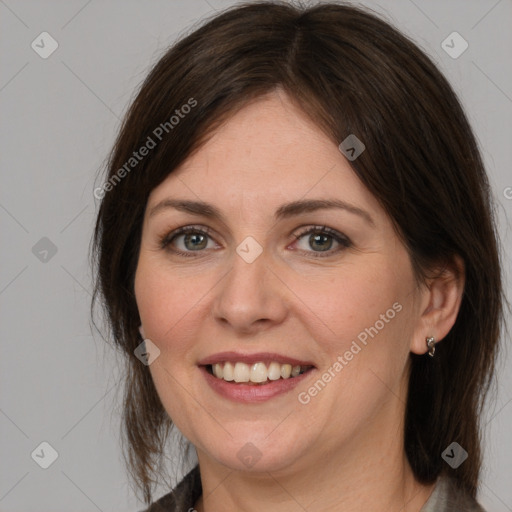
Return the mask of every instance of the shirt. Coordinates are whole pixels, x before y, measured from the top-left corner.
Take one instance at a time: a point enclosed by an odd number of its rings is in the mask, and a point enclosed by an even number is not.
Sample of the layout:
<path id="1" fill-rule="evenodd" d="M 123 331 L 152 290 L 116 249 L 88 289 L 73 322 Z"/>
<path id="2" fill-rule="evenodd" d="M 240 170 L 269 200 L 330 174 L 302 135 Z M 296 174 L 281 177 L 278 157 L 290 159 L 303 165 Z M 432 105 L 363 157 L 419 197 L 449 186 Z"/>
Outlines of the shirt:
<path id="1" fill-rule="evenodd" d="M 440 475 L 438 479 L 433 491 L 427 501 L 419 512 L 486 512 L 473 497 L 457 486 L 455 480 L 445 475 Z M 199 498 L 202 492 L 199 469 L 197 464 L 183 479 L 173 491 L 165 495 L 143 512 L 194 512 L 194 505 Z"/>

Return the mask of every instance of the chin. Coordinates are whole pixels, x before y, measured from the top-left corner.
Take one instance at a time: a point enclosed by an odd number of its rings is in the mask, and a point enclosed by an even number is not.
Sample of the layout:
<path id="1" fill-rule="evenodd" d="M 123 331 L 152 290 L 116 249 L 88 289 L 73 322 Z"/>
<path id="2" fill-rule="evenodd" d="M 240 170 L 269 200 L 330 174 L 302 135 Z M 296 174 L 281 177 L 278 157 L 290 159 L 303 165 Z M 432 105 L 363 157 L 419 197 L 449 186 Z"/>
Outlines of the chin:
<path id="1" fill-rule="evenodd" d="M 256 474 L 261 473 L 288 471 L 294 466 L 304 453 L 305 449 L 301 449 L 301 443 L 287 432 L 280 437 L 274 436 L 264 436 L 257 438 L 253 435 L 239 435 L 228 440 L 210 440 L 202 450 L 210 458 L 215 460 L 220 464 L 232 470 Z"/>

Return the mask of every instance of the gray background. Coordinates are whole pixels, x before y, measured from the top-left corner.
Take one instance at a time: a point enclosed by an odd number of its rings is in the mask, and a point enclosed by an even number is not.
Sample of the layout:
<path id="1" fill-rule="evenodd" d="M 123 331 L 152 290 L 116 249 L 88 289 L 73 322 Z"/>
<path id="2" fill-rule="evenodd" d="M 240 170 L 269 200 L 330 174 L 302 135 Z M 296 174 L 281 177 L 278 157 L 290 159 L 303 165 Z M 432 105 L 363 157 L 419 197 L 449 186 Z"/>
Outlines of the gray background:
<path id="1" fill-rule="evenodd" d="M 140 82 L 168 45 L 204 17 L 235 2 L 218 0 L 128 1 L 73 0 L 31 1 L 0 0 L 1 76 L 0 80 L 1 136 L 1 163 L 0 214 L 2 261 L 0 272 L 1 355 L 0 360 L 0 511 L 134 511 L 142 509 L 127 484 L 118 439 L 121 366 L 115 353 L 96 335 L 92 335 L 89 323 L 91 279 L 87 256 L 97 202 L 92 195 L 96 177 L 113 142 L 122 117 Z M 512 128 L 512 76 L 509 57 L 512 53 L 512 0 L 400 0 L 389 2 L 364 1 L 423 46 L 446 75 L 462 99 L 480 143 L 496 197 L 509 291 L 511 242 L 509 222 L 512 206 Z M 504 350 L 501 361 L 498 385 L 486 416 L 484 475 L 478 499 L 491 512 L 512 511 L 512 387 L 510 354 Z M 455 30 L 469 42 L 469 48 L 455 60 L 440 45 Z M 45 440 L 60 455 L 48 469 L 42 469 L 30 455 Z M 30 45 L 45 30 L 60 46 L 51 56 L 43 60 Z M 58 250 L 53 256 L 32 248 L 46 236 Z"/>

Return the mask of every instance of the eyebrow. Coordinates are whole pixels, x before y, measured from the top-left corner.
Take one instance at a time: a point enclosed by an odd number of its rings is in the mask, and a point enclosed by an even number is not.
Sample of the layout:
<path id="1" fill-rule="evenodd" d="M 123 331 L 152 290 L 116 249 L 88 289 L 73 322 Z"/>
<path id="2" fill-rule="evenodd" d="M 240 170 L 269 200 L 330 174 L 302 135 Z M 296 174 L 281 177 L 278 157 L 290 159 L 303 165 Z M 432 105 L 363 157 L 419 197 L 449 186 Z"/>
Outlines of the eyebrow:
<path id="1" fill-rule="evenodd" d="M 335 199 L 312 199 L 310 200 L 299 200 L 284 204 L 277 209 L 274 216 L 276 220 L 288 218 L 305 213 L 308 213 L 323 209 L 340 209 L 359 216 L 372 226 L 375 227 L 375 222 L 368 212 L 356 206 L 341 200 Z M 172 199 L 168 198 L 163 200 L 150 209 L 149 214 L 149 219 L 159 213 L 168 209 L 174 209 L 195 215 L 199 215 L 222 222 L 227 224 L 220 210 L 213 205 L 205 202 L 188 200 Z"/>

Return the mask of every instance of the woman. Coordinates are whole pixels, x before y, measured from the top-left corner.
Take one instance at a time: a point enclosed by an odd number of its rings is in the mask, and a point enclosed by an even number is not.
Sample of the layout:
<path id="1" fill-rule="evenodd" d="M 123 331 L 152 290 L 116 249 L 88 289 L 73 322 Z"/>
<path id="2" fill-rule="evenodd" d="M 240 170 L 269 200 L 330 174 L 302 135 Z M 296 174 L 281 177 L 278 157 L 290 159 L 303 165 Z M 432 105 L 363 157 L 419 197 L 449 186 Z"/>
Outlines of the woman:
<path id="1" fill-rule="evenodd" d="M 359 8 L 333 3 L 304 8 L 284 3 L 251 2 L 223 12 L 173 46 L 152 69 L 128 112 L 109 161 L 107 182 L 94 194 L 102 199 L 94 239 L 98 276 L 96 296 L 102 296 L 115 342 L 127 356 L 124 426 L 127 465 L 148 506 L 152 503 L 152 484 L 162 470 L 162 456 L 171 426 L 176 426 L 195 449 L 198 463 L 176 488 L 147 510 L 238 510 L 401 510 L 408 511 L 482 510 L 475 499 L 481 464 L 479 415 L 493 372 L 502 318 L 502 290 L 500 264 L 488 182 L 473 132 L 452 89 L 427 56 L 413 43 L 375 15 Z"/>

